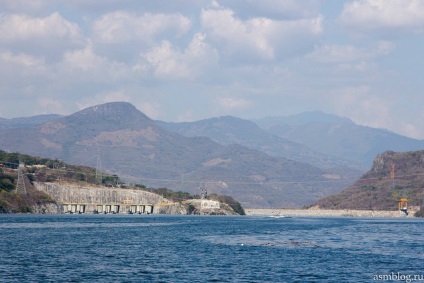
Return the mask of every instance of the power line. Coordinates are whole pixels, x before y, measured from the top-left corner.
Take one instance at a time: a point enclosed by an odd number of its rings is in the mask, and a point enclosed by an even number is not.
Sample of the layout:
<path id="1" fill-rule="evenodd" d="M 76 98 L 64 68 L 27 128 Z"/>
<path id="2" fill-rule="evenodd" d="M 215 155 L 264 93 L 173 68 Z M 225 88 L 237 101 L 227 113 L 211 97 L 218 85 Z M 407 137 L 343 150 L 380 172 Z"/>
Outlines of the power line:
<path id="1" fill-rule="evenodd" d="M 306 184 L 329 183 L 333 183 L 342 182 L 355 181 L 359 181 L 381 180 L 381 177 L 376 177 L 359 179 L 353 178 L 348 178 L 333 180 L 316 180 L 306 181 L 302 180 L 296 181 L 278 181 L 260 182 L 238 181 L 213 180 L 211 181 L 200 180 L 205 184 L 221 184 L 246 185 L 277 185 L 282 184 L 280 185 L 287 184 Z M 126 177 L 129 179 L 139 181 L 163 182 L 166 183 L 181 183 L 179 184 L 188 183 L 199 183 L 199 180 L 189 180 L 173 179 L 146 178 Z M 418 176 L 424 176 L 424 172 L 419 174 L 401 175 L 396 176 L 397 179 Z"/>
<path id="2" fill-rule="evenodd" d="M 102 182 L 101 162 L 99 151 L 99 147 L 97 147 L 97 160 L 96 167 L 95 178 L 98 183 L 101 184 Z"/>
<path id="3" fill-rule="evenodd" d="M 215 180 L 205 181 L 204 179 L 200 180 L 189 180 L 185 178 L 174 179 L 158 178 L 147 178 L 130 176 L 121 177 L 123 178 L 136 181 L 148 181 L 157 182 L 178 183 L 182 184 L 187 183 L 198 183 L 200 181 L 206 184 L 224 184 L 257 185 L 264 184 L 268 185 L 273 184 L 303 184 L 326 183 L 331 183 L 352 181 L 353 180 L 360 181 L 381 180 L 381 177 L 374 177 L 355 179 L 357 178 L 352 177 L 340 179 L 322 180 L 315 180 L 307 181 L 303 180 L 283 181 L 254 182 L 252 181 L 235 181 Z M 396 175 L 395 178 L 400 179 L 409 177 L 424 176 L 424 173 L 416 173 L 418 174 L 400 175 Z M 51 170 L 86 174 L 89 174 L 85 172 L 67 169 L 49 168 Z M 98 167 L 100 168 L 96 168 L 96 177 L 100 176 L 101 160 Z M 12 165 L 18 167 L 16 163 L 4 162 L 0 163 Z M 391 177 L 389 177 L 389 181 L 392 181 Z"/>

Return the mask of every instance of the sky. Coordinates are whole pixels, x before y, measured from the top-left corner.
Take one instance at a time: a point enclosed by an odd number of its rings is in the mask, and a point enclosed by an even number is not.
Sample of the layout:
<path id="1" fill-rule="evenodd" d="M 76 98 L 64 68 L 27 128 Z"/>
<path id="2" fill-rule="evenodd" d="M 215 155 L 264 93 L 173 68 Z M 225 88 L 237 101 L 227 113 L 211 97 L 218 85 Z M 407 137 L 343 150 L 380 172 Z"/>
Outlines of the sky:
<path id="1" fill-rule="evenodd" d="M 418 0 L 243 0 L 209 1 L 199 0 L 126 0 L 56 0 L 1 0 L 0 5 L 0 118 L 25 117 L 42 114 L 71 114 L 90 106 L 115 101 L 128 101 L 153 119 L 176 122 L 191 121 L 227 115 L 248 119 L 255 119 L 270 116 L 284 116 L 317 110 L 349 118 L 361 125 L 386 129 L 414 138 L 424 139 L 424 34 L 424 1 Z"/>

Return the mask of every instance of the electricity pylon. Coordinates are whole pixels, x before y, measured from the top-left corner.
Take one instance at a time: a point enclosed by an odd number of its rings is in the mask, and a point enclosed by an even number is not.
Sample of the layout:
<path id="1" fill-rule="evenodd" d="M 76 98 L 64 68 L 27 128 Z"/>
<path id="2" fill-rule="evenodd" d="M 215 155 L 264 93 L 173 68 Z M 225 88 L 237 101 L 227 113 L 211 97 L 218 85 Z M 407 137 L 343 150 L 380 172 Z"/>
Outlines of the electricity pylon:
<path id="1" fill-rule="evenodd" d="M 23 171 L 25 167 L 25 164 L 21 162 L 19 163 L 18 172 L 18 177 L 16 185 L 15 192 L 16 194 L 20 193 L 21 194 L 26 194 L 26 188 Z"/>
<path id="2" fill-rule="evenodd" d="M 393 190 L 395 187 L 395 165 L 392 161 L 391 166 L 391 170 L 390 181 L 391 179 L 390 184 L 390 186 Z"/>
<path id="3" fill-rule="evenodd" d="M 98 184 L 102 184 L 102 174 L 101 169 L 102 171 L 101 166 L 102 168 L 101 161 L 99 152 L 99 148 L 98 146 L 97 155 L 97 159 L 96 170 L 96 174 L 95 178 Z"/>

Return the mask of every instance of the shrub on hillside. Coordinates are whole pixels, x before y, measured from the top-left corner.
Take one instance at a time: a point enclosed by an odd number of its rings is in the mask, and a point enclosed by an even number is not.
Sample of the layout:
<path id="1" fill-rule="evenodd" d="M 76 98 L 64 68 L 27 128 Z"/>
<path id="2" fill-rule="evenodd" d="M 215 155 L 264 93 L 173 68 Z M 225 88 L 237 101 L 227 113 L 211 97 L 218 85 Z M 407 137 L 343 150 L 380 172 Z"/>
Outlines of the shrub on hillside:
<path id="1" fill-rule="evenodd" d="M 424 209 L 422 208 L 414 214 L 416 215 L 414 216 L 419 217 L 423 217 L 424 219 Z"/>
<path id="2" fill-rule="evenodd" d="M 11 191 L 13 190 L 15 186 L 14 183 L 14 179 L 12 176 L 5 174 L 4 175 L 0 175 L 0 190 Z"/>

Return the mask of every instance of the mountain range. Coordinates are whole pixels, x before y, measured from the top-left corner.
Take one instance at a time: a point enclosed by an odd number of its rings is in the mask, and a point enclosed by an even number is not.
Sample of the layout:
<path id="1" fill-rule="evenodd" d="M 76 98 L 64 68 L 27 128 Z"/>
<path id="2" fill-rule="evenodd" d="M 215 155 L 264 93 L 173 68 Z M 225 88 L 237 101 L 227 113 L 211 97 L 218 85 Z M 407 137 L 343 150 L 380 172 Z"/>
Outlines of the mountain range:
<path id="1" fill-rule="evenodd" d="M 347 167 L 349 161 L 323 154 L 304 145 L 270 133 L 260 127 L 254 122 L 230 116 L 224 116 L 192 122 L 173 123 L 157 121 L 159 125 L 168 130 L 188 137 L 205 136 L 222 145 L 239 144 L 243 146 L 261 151 L 271 156 L 282 157 L 301 162 L 307 163 L 324 169 L 333 168 Z"/>
<path id="2" fill-rule="evenodd" d="M 41 124 L 57 118 L 61 117 L 61 115 L 53 114 L 46 114 L 44 115 L 40 115 L 29 117 L 23 117 L 10 119 L 0 118 L 0 129 L 17 128 L 25 127 L 29 127 Z"/>
<path id="3" fill-rule="evenodd" d="M 306 146 L 316 151 L 338 158 L 349 161 L 351 167 L 358 168 L 365 171 L 369 169 L 376 155 L 386 151 L 393 151 L 400 152 L 420 150 L 424 148 L 424 141 L 402 136 L 384 129 L 379 129 L 358 125 L 354 123 L 349 119 L 316 111 L 285 117 L 269 117 L 261 119 L 255 121 L 261 128 L 272 134 Z"/>
<path id="4" fill-rule="evenodd" d="M 265 118 L 254 122 L 230 116 L 185 123 L 169 123 L 152 120 L 129 103 L 115 102 L 91 107 L 67 116 L 43 116 L 25 123 L 13 123 L 6 119 L 0 120 L 0 149 L 8 151 L 60 159 L 68 163 L 92 166 L 120 176 L 128 182 L 136 182 L 155 187 L 166 187 L 198 194 L 203 187 L 209 191 L 232 196 L 248 208 L 263 207 L 299 207 L 310 204 L 326 196 L 339 192 L 353 183 L 365 170 L 368 158 L 374 151 L 384 151 L 395 145 L 401 145 L 405 148 L 422 145 L 422 141 L 414 140 L 382 130 L 358 126 L 348 119 L 317 112 L 291 117 Z M 356 138 L 349 138 L 353 131 L 338 129 L 357 129 Z M 334 144 L 334 152 L 329 149 L 325 142 Z M 300 138 L 300 129 L 304 129 L 306 138 Z M 345 140 L 358 141 L 353 147 Z M 321 132 L 313 127 L 327 131 Z M 347 136 L 341 136 L 347 131 Z"/>

